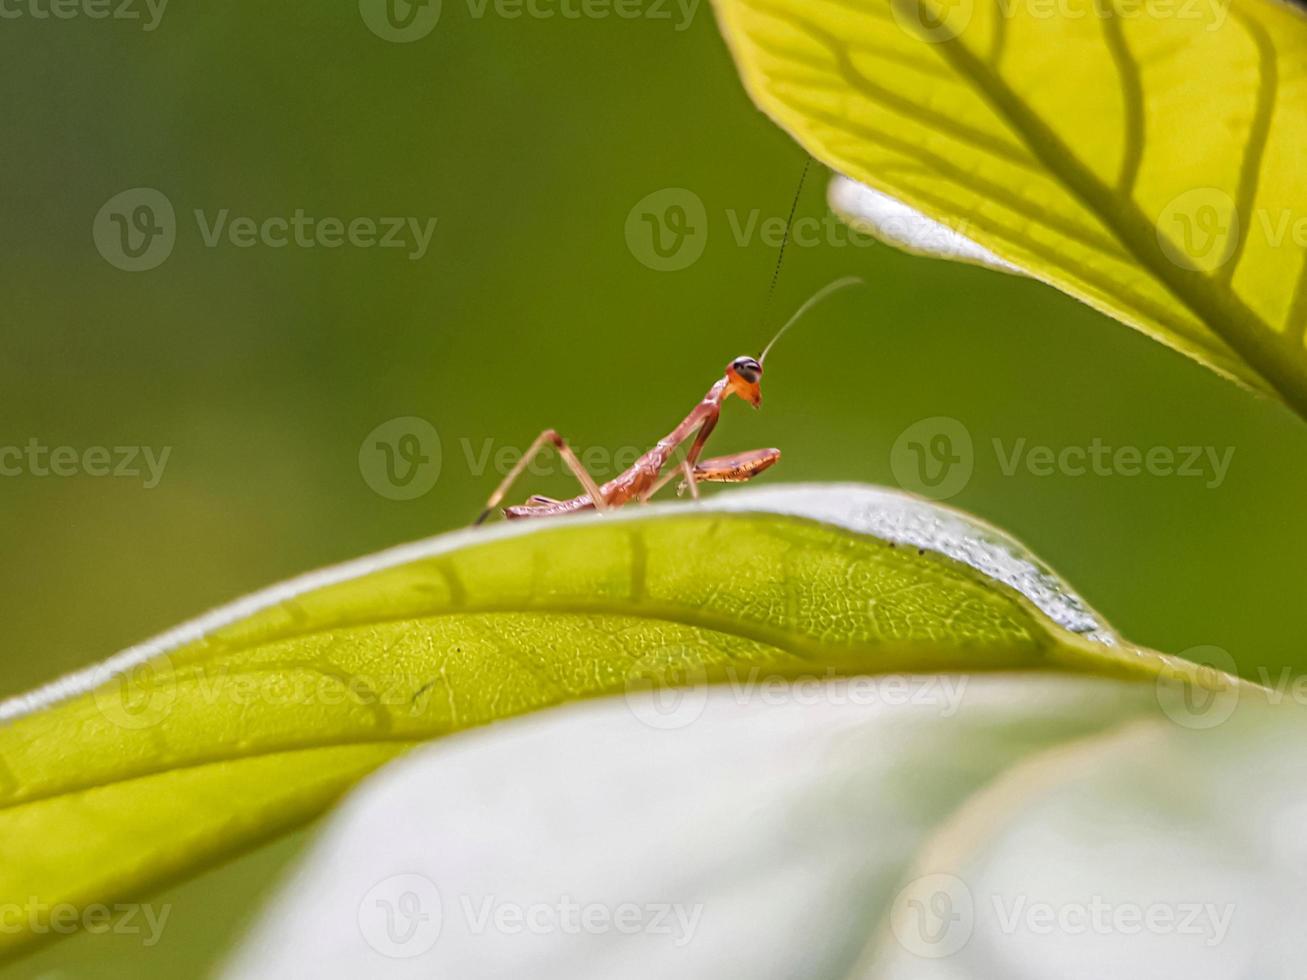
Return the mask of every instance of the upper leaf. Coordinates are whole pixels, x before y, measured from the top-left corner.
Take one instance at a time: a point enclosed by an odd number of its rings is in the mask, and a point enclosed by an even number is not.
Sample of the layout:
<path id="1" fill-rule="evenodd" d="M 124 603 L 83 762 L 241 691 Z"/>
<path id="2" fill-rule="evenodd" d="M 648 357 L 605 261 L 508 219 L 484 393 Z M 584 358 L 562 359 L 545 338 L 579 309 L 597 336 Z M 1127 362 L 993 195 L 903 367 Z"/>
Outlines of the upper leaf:
<path id="1" fill-rule="evenodd" d="M 121 654 L 98 668 L 0 706 L 0 899 L 82 903 L 127 898 L 313 818 L 362 775 L 423 739 L 571 699 L 624 690 L 637 697 L 652 679 L 719 680 L 754 669 L 777 675 L 1036 668 L 1152 676 L 1166 659 L 1122 643 L 1093 611 L 1010 538 L 953 510 L 888 491 L 836 486 L 738 492 L 697 507 L 665 506 L 558 522 L 526 522 L 435 538 L 274 587 Z M 0 931 L 0 953 L 38 937 Z"/>
<path id="2" fill-rule="evenodd" d="M 815 156 L 847 176 L 897 199 L 1004 259 L 1230 377 L 1273 391 L 1307 417 L 1307 186 L 1300 177 L 1307 166 L 1307 20 L 1295 7 L 1270 0 L 1061 0 L 715 0 L 722 27 L 753 100 Z"/>

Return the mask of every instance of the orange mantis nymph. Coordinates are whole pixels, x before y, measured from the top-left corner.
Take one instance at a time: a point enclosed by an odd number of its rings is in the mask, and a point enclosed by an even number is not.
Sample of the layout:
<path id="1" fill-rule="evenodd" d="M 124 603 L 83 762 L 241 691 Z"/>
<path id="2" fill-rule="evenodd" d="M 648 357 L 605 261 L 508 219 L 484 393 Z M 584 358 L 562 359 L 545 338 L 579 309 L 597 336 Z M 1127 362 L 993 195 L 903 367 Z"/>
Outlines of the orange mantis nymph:
<path id="1" fill-rule="evenodd" d="M 488 518 L 529 464 L 548 446 L 553 446 L 584 489 L 580 495 L 562 501 L 535 494 L 524 504 L 502 509 L 507 519 L 553 517 L 590 510 L 607 511 L 633 501 L 645 503 L 679 473 L 683 478 L 682 486 L 697 500 L 699 483 L 739 483 L 748 481 L 778 462 L 781 450 L 771 447 L 700 460 L 705 444 L 718 423 L 723 402 L 734 394 L 757 408 L 761 405 L 760 385 L 766 357 L 778 339 L 812 307 L 838 290 L 862 281 L 853 276 L 831 282 L 808 299 L 782 327 L 757 357 L 739 356 L 727 365 L 724 376 L 714 383 L 703 398 L 674 429 L 624 471 L 603 484 L 597 484 L 565 440 L 554 429 L 544 429 L 504 478 L 474 523 L 479 524 Z M 669 468 L 675 454 L 693 436 L 693 443 L 676 465 Z"/>

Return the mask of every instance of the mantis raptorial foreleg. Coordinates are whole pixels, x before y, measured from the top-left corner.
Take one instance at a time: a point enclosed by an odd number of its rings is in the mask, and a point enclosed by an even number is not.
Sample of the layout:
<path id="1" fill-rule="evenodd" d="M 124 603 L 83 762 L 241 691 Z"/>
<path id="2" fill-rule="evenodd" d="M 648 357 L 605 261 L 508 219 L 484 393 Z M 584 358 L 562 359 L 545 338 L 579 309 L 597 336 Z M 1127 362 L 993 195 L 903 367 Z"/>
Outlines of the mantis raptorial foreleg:
<path id="1" fill-rule="evenodd" d="M 780 450 L 770 448 L 750 451 L 702 460 L 691 469 L 685 460 L 678 469 L 662 475 L 647 495 L 652 496 L 679 474 L 683 476 L 682 487 L 688 487 L 697 500 L 697 483 L 703 482 L 716 483 L 737 483 L 746 482 L 776 463 L 780 457 Z"/>

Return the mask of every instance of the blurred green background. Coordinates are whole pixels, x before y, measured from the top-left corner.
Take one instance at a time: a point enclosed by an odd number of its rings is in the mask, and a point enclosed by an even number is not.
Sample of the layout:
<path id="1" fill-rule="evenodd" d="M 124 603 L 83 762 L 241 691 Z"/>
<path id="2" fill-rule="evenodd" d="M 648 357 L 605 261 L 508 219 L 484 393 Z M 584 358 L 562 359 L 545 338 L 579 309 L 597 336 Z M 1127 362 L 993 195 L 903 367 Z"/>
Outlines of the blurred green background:
<path id="1" fill-rule="evenodd" d="M 20 17 L 0 21 L 4 98 L 0 445 L 172 447 L 161 481 L 147 490 L 141 477 L 0 477 L 4 646 L 0 650 L 0 696 L 15 693 L 112 653 L 228 599 L 296 573 L 467 523 L 499 477 L 467 456 L 527 444 L 544 425 L 604 451 L 652 443 L 688 410 L 733 355 L 751 352 L 813 290 L 838 274 L 863 273 L 870 287 L 830 300 L 769 361 L 763 412 L 729 403 L 712 452 L 778 445 L 786 456 L 764 481 L 853 480 L 895 484 L 890 449 L 904 428 L 927 416 L 956 417 L 975 439 L 975 473 L 951 501 L 1021 536 L 1131 639 L 1174 653 L 1202 644 L 1227 649 L 1248 677 L 1307 667 L 1301 636 L 1307 425 L 1038 283 L 857 244 L 843 229 L 791 247 L 770 311 L 761 320 L 775 249 L 736 227 L 786 215 L 804 154 L 745 98 L 706 2 L 660 19 L 506 17 L 469 0 L 446 0 L 434 30 L 411 43 L 391 43 L 370 30 L 356 5 L 236 3 L 166 7 L 154 31 L 136 20 Z M 162 943 L 146 950 L 134 936 L 79 937 L 47 947 L 0 977 L 173 977 L 199 975 L 216 961 L 308 835 L 301 833 L 151 899 L 173 907 Z M 231 216 L 436 217 L 430 249 L 415 261 L 405 249 L 206 246 L 193 212 L 226 210 Z M 1215 489 L 1192 477 L 1004 475 L 991 445 L 1011 444 L 1235 447 L 1228 477 Z M 96 214 L 113 195 L 136 186 L 159 189 L 177 211 L 176 248 L 155 270 L 129 274 L 102 258 L 91 233 Z M 369 488 L 359 448 L 376 426 L 404 415 L 428 419 L 440 435 L 441 473 L 427 494 L 402 501 Z M 699 259 L 674 272 L 647 267 L 648 243 L 627 234 L 627 216 L 646 195 L 675 186 L 703 201 Z M 823 216 L 825 171 L 814 167 L 799 214 Z M 571 481 L 560 475 L 533 479 L 519 491 L 571 495 Z"/>

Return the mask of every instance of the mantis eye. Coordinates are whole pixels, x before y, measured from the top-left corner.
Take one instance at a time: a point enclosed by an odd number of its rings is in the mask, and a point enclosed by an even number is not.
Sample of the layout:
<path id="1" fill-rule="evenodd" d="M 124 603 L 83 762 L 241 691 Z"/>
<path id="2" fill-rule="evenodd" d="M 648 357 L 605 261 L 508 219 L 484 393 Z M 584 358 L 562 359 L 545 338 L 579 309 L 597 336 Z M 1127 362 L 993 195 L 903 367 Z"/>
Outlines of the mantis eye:
<path id="1" fill-rule="evenodd" d="M 758 383 L 763 370 L 761 364 L 753 357 L 742 356 L 732 361 L 731 368 L 748 383 Z"/>

